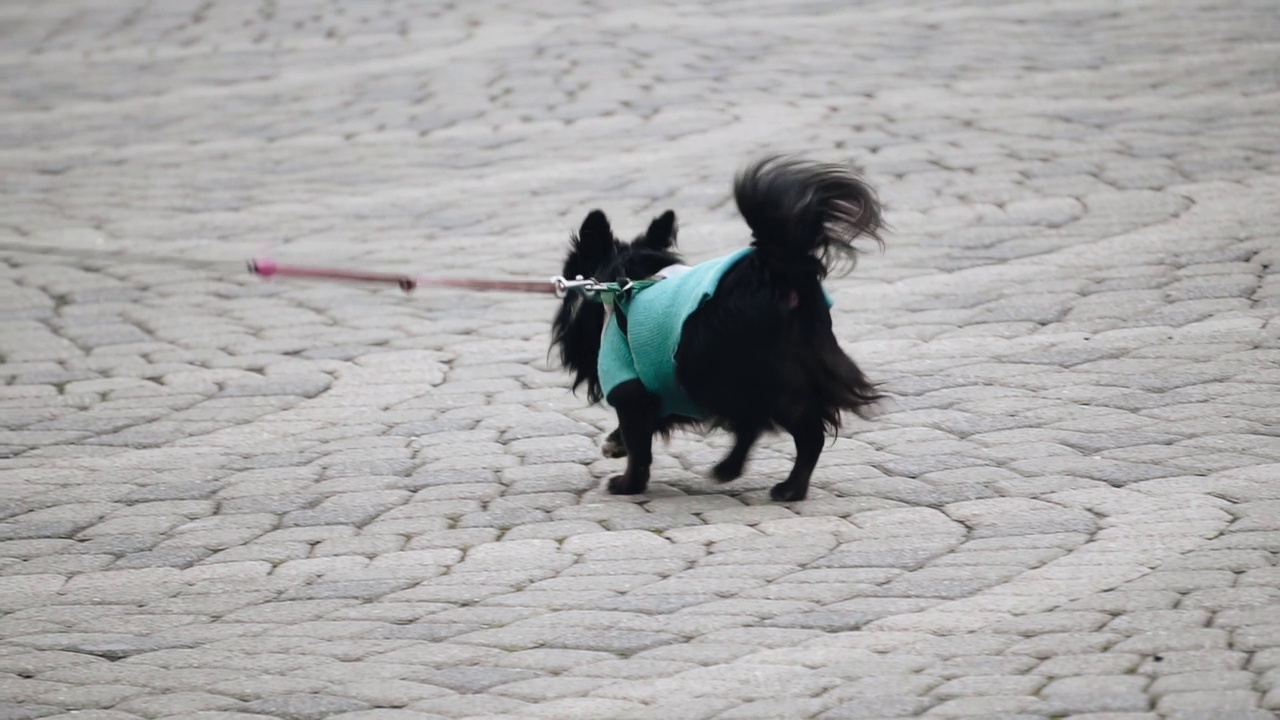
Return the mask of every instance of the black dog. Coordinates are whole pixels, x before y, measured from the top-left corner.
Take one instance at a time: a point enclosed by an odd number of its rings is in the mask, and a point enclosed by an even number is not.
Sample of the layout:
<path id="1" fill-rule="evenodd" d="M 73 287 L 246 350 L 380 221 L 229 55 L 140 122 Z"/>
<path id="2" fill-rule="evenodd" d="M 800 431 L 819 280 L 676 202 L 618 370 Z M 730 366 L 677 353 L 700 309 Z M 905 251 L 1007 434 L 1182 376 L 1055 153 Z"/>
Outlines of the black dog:
<path id="1" fill-rule="evenodd" d="M 562 365 L 575 373 L 574 389 L 585 382 L 592 403 L 604 399 L 617 410 L 619 425 L 605 445 L 606 454 L 629 457 L 625 473 L 609 480 L 608 491 L 615 494 L 644 493 L 650 476 L 652 435 L 667 434 L 677 425 L 705 423 L 733 431 L 735 446 L 712 472 L 721 483 L 741 476 L 750 447 L 765 430 L 784 429 L 794 437 L 798 457 L 788 478 L 770 490 L 773 500 L 803 500 L 827 433 L 839 429 L 842 410 L 863 413 L 882 396 L 840 347 L 833 333 L 829 302 L 820 283 L 840 258 L 857 259 L 852 241 L 863 234 L 881 243 L 882 213 L 874 192 L 846 167 L 775 157 L 755 163 L 736 177 L 735 203 L 755 237 L 749 250 L 686 269 L 675 252 L 676 221 L 671 210 L 654 220 L 645 234 L 628 244 L 616 239 L 604 214 L 597 209 L 587 216 L 573 242 L 562 273 L 569 280 L 579 276 L 607 283 L 667 276 L 651 286 L 618 294 L 608 309 L 596 299 L 568 293 L 553 323 L 553 344 L 559 348 Z M 664 296 L 686 303 L 673 309 L 659 305 Z"/>

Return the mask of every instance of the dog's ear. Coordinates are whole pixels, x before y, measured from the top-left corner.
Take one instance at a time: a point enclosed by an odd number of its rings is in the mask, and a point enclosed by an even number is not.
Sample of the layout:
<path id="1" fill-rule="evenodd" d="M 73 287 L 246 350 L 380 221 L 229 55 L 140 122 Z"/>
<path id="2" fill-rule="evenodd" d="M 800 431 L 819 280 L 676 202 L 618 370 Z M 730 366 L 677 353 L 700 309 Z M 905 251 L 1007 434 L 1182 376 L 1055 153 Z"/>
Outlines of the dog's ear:
<path id="1" fill-rule="evenodd" d="M 668 210 L 652 221 L 641 241 L 643 245 L 656 250 L 666 250 L 671 248 L 675 245 L 677 233 L 677 223 L 675 214 L 672 210 Z"/>
<path id="2" fill-rule="evenodd" d="M 601 210 L 596 209 L 590 212 L 584 220 L 573 242 L 574 250 L 582 264 L 590 272 L 604 266 L 616 251 L 616 241 L 607 217 Z"/>

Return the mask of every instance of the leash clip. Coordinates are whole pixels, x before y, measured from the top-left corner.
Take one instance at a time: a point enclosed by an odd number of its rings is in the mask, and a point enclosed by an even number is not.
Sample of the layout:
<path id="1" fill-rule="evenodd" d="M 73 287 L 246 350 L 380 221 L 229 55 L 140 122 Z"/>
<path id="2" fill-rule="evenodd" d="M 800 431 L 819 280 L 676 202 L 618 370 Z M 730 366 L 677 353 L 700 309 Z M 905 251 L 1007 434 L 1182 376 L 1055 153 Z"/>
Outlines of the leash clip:
<path id="1" fill-rule="evenodd" d="M 580 275 L 573 280 L 569 280 L 561 276 L 550 278 L 557 297 L 562 299 L 567 296 L 569 292 L 579 292 L 585 295 L 594 295 L 607 287 L 593 279 L 585 279 Z"/>
<path id="2" fill-rule="evenodd" d="M 563 298 L 570 292 L 577 292 L 594 301 L 607 303 L 611 302 L 613 297 L 625 294 L 632 290 L 639 290 L 654 284 L 658 280 L 642 280 L 636 281 L 624 278 L 622 282 L 616 282 L 602 283 L 593 279 L 585 279 L 579 275 L 573 280 L 568 280 L 560 275 L 551 279 L 557 297 Z"/>

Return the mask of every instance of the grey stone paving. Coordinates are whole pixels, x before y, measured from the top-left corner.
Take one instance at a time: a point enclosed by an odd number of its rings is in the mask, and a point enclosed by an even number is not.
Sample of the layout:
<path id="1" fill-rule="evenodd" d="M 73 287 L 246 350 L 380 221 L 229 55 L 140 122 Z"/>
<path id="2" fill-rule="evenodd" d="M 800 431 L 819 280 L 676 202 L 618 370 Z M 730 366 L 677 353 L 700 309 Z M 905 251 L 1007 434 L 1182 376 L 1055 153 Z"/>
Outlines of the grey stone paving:
<path id="1" fill-rule="evenodd" d="M 499 718 L 960 718 L 1112 720 L 1266 720 L 1280 705 L 1280 18 L 1272 2 L 908 2 L 502 3 L 53 0 L 0 7 L 0 718 L 253 720 Z M 703 478 L 726 438 L 679 435 L 659 454 L 649 495 L 611 498 L 598 487 L 621 463 L 599 455 L 610 416 L 568 393 L 566 376 L 546 361 L 551 301 L 528 296 L 259 281 L 242 273 L 245 257 L 484 277 L 553 275 L 569 232 L 589 208 L 603 206 L 627 233 L 667 206 L 681 214 L 683 247 L 697 260 L 741 246 L 747 236 L 727 197 L 733 171 L 768 150 L 858 162 L 889 207 L 890 248 L 831 284 L 838 336 L 895 400 L 878 422 L 852 422 L 823 455 L 809 501 L 774 505 L 764 494 L 789 469 L 790 445 L 774 439 L 758 449 L 746 480 L 721 489 Z"/>

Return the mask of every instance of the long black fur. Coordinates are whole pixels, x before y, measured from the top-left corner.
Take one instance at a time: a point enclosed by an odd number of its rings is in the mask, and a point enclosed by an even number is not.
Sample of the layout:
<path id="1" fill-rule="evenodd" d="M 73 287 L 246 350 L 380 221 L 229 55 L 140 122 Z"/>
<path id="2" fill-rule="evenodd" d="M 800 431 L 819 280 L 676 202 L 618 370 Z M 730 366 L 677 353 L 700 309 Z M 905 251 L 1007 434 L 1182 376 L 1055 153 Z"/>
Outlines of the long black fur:
<path id="1" fill-rule="evenodd" d="M 839 429 L 843 410 L 863 415 L 882 397 L 837 342 L 820 282 L 845 259 L 851 268 L 856 257 L 855 240 L 866 235 L 881 244 L 882 214 L 874 191 L 847 167 L 786 157 L 767 157 L 738 174 L 733 192 L 740 212 L 753 234 L 755 251 L 727 271 L 714 294 L 686 319 L 676 354 L 677 378 L 692 400 L 710 412 L 707 422 L 733 431 L 736 446 L 713 470 L 713 477 L 724 482 L 740 477 L 751 446 L 763 432 L 783 429 L 793 435 L 797 448 L 796 464 L 787 480 L 773 487 L 770 495 L 777 500 L 803 500 L 826 435 Z M 601 281 L 646 278 L 681 260 L 675 251 L 676 217 L 670 210 L 654 220 L 644 235 L 627 244 L 616 239 L 603 212 L 596 210 L 589 214 L 574 238 L 562 273 L 569 279 L 579 275 Z M 604 450 L 609 456 L 628 456 L 627 471 L 609 481 L 609 492 L 626 495 L 645 491 L 649 477 L 652 436 L 695 421 L 680 417 L 661 417 L 657 397 L 636 380 L 617 386 L 607 399 L 619 415 L 619 429 L 610 434 Z M 566 297 L 553 323 L 553 339 L 563 365 L 574 373 L 574 389 L 585 384 L 592 403 L 604 399 L 596 368 L 605 315 L 601 305 L 572 294 Z"/>

